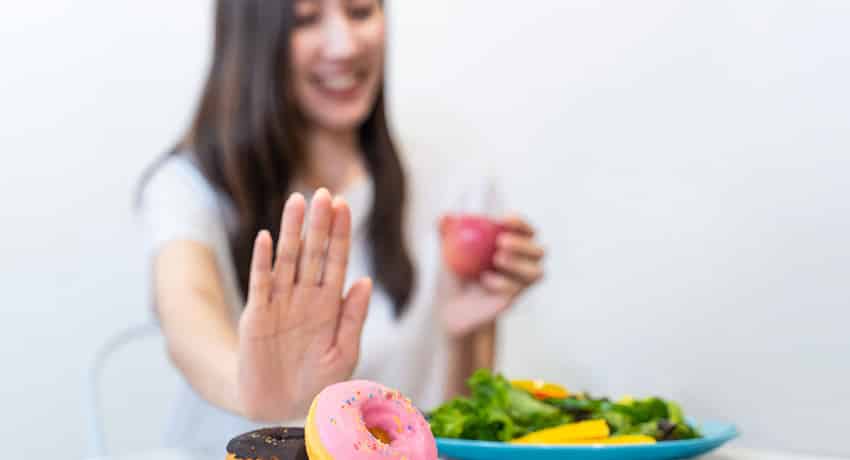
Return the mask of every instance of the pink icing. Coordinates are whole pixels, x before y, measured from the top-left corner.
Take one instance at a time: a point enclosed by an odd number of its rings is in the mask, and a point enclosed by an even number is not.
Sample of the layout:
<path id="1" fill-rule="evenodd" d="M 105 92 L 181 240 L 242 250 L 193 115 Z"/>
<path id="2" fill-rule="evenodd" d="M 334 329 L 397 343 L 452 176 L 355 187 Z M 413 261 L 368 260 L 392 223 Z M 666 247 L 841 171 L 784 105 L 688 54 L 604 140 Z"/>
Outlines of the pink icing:
<path id="1" fill-rule="evenodd" d="M 364 459 L 423 460 L 437 460 L 436 444 L 428 423 L 412 402 L 398 392 L 374 382 L 360 380 L 344 382 L 327 387 L 319 394 L 313 416 L 322 444 L 334 460 Z M 390 436 L 391 442 L 386 444 L 376 439 L 368 429 L 378 427 Z"/>

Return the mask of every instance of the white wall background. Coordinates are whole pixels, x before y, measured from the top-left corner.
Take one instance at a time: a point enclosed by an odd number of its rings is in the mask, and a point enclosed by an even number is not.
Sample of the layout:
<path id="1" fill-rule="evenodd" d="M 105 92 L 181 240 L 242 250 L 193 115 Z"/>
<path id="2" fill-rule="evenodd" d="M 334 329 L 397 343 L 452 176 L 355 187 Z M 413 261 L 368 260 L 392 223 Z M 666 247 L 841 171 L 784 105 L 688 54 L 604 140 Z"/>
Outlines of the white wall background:
<path id="1" fill-rule="evenodd" d="M 473 154 L 502 173 L 511 204 L 536 221 L 550 249 L 548 280 L 505 322 L 502 367 L 514 376 L 543 376 L 597 392 L 665 395 L 679 399 L 693 416 L 735 420 L 744 432 L 740 444 L 805 451 L 850 454 L 844 439 L 850 402 L 850 339 L 845 329 L 850 319 L 848 177 L 850 162 L 850 3 L 843 1 L 643 1 L 535 0 L 392 2 L 390 88 L 399 133 L 416 155 L 432 155 L 435 162 Z M 138 237 L 130 209 L 133 186 L 141 169 L 176 138 L 191 111 L 208 56 L 209 0 L 93 1 L 52 0 L 8 6 L 0 17 L 0 282 L 4 295 L 0 356 L 4 369 L 0 392 L 0 437 L 27 447 L 28 457 L 83 458 L 86 434 L 81 401 L 85 366 L 98 343 L 122 326 L 145 319 L 147 295 Z M 121 452 L 152 445 L 174 378 L 161 356 L 161 344 L 155 339 L 127 351 L 107 375 L 112 444 Z"/>

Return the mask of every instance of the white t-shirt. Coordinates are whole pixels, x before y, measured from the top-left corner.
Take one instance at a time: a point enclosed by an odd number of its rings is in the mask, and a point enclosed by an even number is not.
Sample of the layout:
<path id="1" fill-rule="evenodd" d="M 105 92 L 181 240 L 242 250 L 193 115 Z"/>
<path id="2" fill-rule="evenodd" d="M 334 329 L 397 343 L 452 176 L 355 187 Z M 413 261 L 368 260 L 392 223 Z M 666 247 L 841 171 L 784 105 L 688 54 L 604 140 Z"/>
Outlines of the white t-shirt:
<path id="1" fill-rule="evenodd" d="M 500 205 L 494 182 L 457 165 L 445 170 L 408 165 L 406 169 L 409 189 L 405 221 L 407 240 L 416 271 L 412 300 L 405 314 L 397 320 L 389 297 L 379 285 L 375 285 L 362 335 L 360 358 L 352 378 L 374 380 L 401 391 L 423 410 L 431 409 L 442 402 L 447 369 L 447 338 L 438 317 L 438 285 L 446 274 L 441 261 L 437 221 L 442 213 L 463 207 L 465 211 L 495 213 Z M 148 252 L 151 262 L 164 243 L 176 240 L 192 240 L 206 245 L 215 253 L 222 278 L 222 285 L 236 325 L 244 304 L 244 298 L 238 284 L 229 244 L 229 237 L 234 230 L 235 216 L 229 199 L 212 188 L 186 153 L 165 160 L 146 185 L 142 199 L 141 215 L 146 231 Z M 238 434 L 258 428 L 256 424 L 213 406 L 196 394 L 187 383 L 183 383 L 165 434 L 165 442 L 167 446 L 219 453 L 227 441 Z M 373 199 L 372 180 L 364 179 L 343 191 L 352 211 L 352 245 L 347 276 L 347 285 L 360 278 L 370 275 L 366 226 Z M 302 419 L 280 423 L 302 427 Z"/>

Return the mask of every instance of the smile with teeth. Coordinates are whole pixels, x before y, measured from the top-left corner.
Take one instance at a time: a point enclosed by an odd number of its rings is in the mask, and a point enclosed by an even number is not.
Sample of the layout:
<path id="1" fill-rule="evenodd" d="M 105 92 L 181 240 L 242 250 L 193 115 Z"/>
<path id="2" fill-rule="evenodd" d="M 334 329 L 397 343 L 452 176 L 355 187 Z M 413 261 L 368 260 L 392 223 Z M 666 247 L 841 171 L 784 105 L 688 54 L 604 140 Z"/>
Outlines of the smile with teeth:
<path id="1" fill-rule="evenodd" d="M 366 75 L 365 72 L 352 72 L 348 73 L 322 77 L 323 76 L 316 77 L 315 81 L 321 86 L 332 91 L 347 91 L 353 89 L 364 80 Z"/>

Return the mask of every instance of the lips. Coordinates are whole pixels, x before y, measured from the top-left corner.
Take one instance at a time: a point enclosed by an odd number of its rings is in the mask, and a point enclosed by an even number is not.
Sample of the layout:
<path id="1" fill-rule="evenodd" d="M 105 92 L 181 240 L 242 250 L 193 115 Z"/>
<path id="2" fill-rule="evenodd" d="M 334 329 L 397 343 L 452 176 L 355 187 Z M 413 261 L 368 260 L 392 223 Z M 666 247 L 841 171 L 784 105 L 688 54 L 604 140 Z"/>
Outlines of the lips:
<path id="1" fill-rule="evenodd" d="M 363 70 L 350 72 L 316 76 L 312 80 L 314 85 L 320 92 L 329 97 L 346 99 L 357 96 L 367 80 L 367 72 Z"/>
<path id="2" fill-rule="evenodd" d="M 358 82 L 357 78 L 352 74 L 348 74 L 344 75 L 334 76 L 328 78 L 320 79 L 319 84 L 333 91 L 344 91 L 350 89 L 355 86 Z"/>

